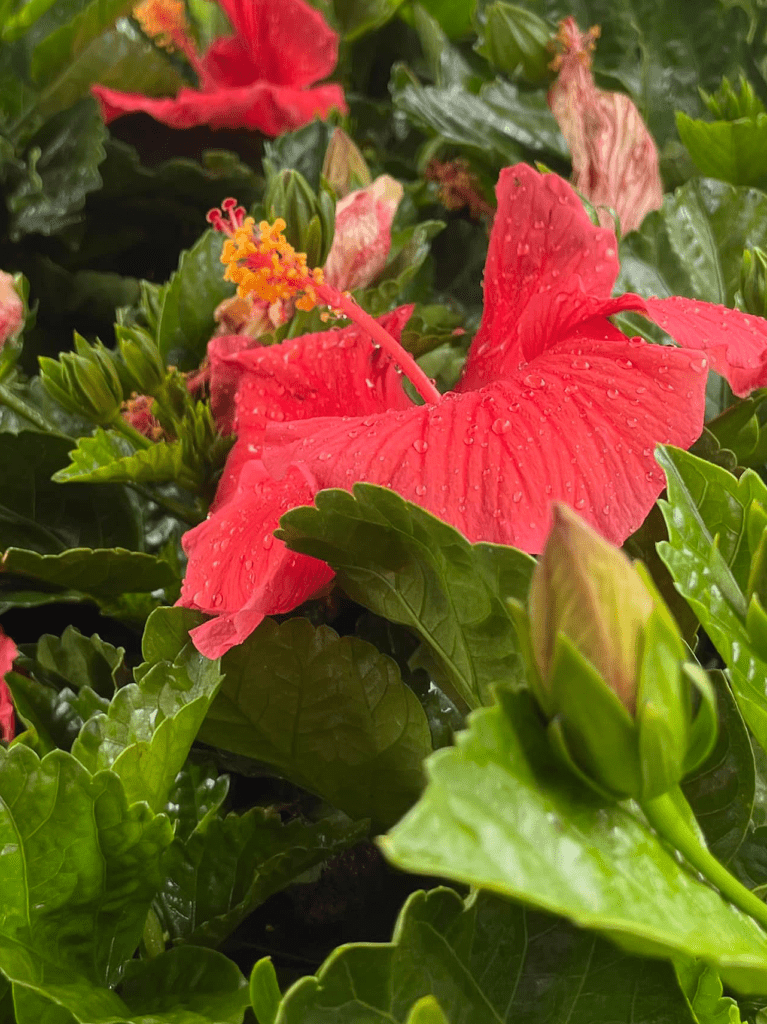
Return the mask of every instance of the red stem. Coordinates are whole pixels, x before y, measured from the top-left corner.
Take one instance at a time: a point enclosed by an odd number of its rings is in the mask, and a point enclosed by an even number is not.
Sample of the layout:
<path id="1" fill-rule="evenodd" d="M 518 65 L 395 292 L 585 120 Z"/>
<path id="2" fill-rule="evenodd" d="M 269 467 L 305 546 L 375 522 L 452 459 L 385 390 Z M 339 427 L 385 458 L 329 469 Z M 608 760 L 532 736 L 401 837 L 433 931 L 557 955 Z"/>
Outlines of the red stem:
<path id="1" fill-rule="evenodd" d="M 312 284 L 313 289 L 324 304 L 339 309 L 349 318 L 369 334 L 375 342 L 381 346 L 400 367 L 418 393 L 427 404 L 437 404 L 442 396 L 413 358 L 375 319 L 366 312 L 352 299 L 345 296 L 338 290 L 326 284 Z"/>

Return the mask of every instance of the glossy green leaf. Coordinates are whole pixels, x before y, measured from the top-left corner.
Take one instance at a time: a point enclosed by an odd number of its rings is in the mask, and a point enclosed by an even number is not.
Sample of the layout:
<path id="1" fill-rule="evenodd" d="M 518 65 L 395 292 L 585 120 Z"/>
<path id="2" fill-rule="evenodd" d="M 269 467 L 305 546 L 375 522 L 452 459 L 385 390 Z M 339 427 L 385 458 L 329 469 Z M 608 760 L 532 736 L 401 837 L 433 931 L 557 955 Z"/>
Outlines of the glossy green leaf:
<path id="1" fill-rule="evenodd" d="M 716 746 L 707 760 L 694 774 L 686 779 L 682 788 L 704 834 L 709 849 L 723 863 L 729 862 L 741 845 L 749 825 L 754 798 L 755 782 L 754 758 L 748 731 L 723 673 L 714 671 L 709 675 L 716 688 L 719 724 L 719 733 Z"/>
<path id="2" fill-rule="evenodd" d="M 307 824 L 296 820 L 283 824 L 278 813 L 257 806 L 244 814 L 209 815 L 186 840 L 176 838 L 165 856 L 166 881 L 159 891 L 154 907 L 163 928 L 171 940 L 215 947 L 271 895 L 283 889 L 306 871 L 353 845 L 367 835 L 367 823 L 352 825 L 348 819 Z"/>
<path id="3" fill-rule="evenodd" d="M 56 436 L 24 431 L 17 434 L 0 434 L 0 463 L 3 467 L 3 486 L 0 495 L 0 550 L 15 547 L 30 549 L 43 554 L 56 554 L 70 548 L 98 548 L 121 547 L 135 549 L 140 543 L 134 506 L 128 494 L 121 486 L 109 485 L 63 487 L 51 481 L 52 475 L 66 463 L 71 441 Z"/>
<path id="4" fill-rule="evenodd" d="M 739 480 L 721 468 L 677 449 L 659 445 L 656 457 L 666 475 L 669 501 L 660 503 L 669 532 L 669 541 L 658 545 L 659 554 L 672 574 L 678 588 L 693 609 L 729 668 L 734 694 L 744 718 L 762 746 L 767 746 L 767 664 L 753 648 L 746 625 L 747 602 L 744 593 L 750 568 L 751 557 L 746 530 L 745 513 L 752 500 L 767 504 L 767 489 L 755 472 L 747 470 Z"/>
<path id="5" fill-rule="evenodd" d="M 392 236 L 392 247 L 388 263 L 376 280 L 375 286 L 367 289 L 358 291 L 355 296 L 362 307 L 373 316 L 379 316 L 405 301 L 407 286 L 411 283 L 429 255 L 431 241 L 445 226 L 443 221 L 423 221 L 401 232 L 395 232 Z"/>
<path id="6" fill-rule="evenodd" d="M 346 41 L 350 41 L 377 29 L 393 17 L 404 0 L 332 0 L 332 6 L 342 34 Z"/>
<path id="7" fill-rule="evenodd" d="M 173 782 L 185 762 L 188 752 L 221 682 L 218 662 L 206 659 L 195 650 L 188 636 L 171 657 L 160 660 L 149 659 L 154 642 L 151 635 L 156 631 L 164 633 L 166 620 L 184 621 L 184 616 L 176 614 L 176 610 L 164 608 L 154 612 L 147 622 L 143 651 L 147 661 L 136 672 L 136 682 L 121 688 L 111 701 L 108 712 L 95 715 L 85 724 L 71 751 L 92 774 L 108 767 L 119 776 L 130 800 L 144 800 L 155 810 L 160 811 L 166 803 Z"/>
<path id="8" fill-rule="evenodd" d="M 466 36 L 472 29 L 472 14 L 477 0 L 421 0 L 421 4 L 424 8 L 440 25 L 449 38 L 456 39 Z"/>
<path id="9" fill-rule="evenodd" d="M 226 798 L 229 788 L 229 775 L 219 774 L 215 766 L 205 763 L 200 764 L 188 761 L 175 779 L 164 810 L 173 824 L 175 839 L 184 843 L 196 828 L 201 825 L 210 817 L 215 816 Z"/>
<path id="10" fill-rule="evenodd" d="M 125 592 L 145 592 L 178 584 L 178 576 L 170 564 L 156 556 L 119 548 L 101 549 L 74 548 L 55 555 L 42 555 L 35 552 L 16 548 L 8 548 L 2 558 L 2 571 L 15 573 L 44 583 L 63 587 L 98 597 L 117 596 Z"/>
<path id="11" fill-rule="evenodd" d="M 500 167 L 520 160 L 525 151 L 544 159 L 568 160 L 569 150 L 541 91 L 524 93 L 511 83 L 500 78 L 483 86 L 479 94 L 475 95 L 456 84 L 443 88 L 422 85 L 401 67 L 393 77 L 392 94 L 395 107 L 431 136 L 438 136 L 448 143 L 466 148 L 472 153 L 492 162 Z"/>
<path id="12" fill-rule="evenodd" d="M 492 686 L 523 681 L 526 677 L 515 634 L 505 603 L 511 596 L 525 602 L 534 560 L 516 549 L 489 544 L 470 544 L 458 531 L 387 489 L 368 484 L 356 484 L 353 494 L 335 489 L 319 493 L 314 508 L 298 508 L 282 516 L 280 535 L 291 548 L 325 560 L 337 571 L 340 585 L 352 598 L 388 620 L 410 626 L 429 646 L 447 681 L 470 708 L 492 700 Z"/>
<path id="13" fill-rule="evenodd" d="M 256 962 L 251 973 L 249 987 L 251 1005 L 255 1014 L 258 1024 L 274 1024 L 281 998 L 281 994 L 275 970 L 270 957 L 264 957 Z"/>
<path id="14" fill-rule="evenodd" d="M 502 0 L 495 0 L 485 11 L 485 22 L 479 43 L 475 48 L 498 70 L 510 77 L 518 73 L 528 82 L 539 85 L 547 82 L 551 58 L 550 43 L 552 35 L 550 27 L 538 14 Z"/>
<path id="15" fill-rule="evenodd" d="M 71 463 L 55 474 L 55 480 L 60 483 L 83 482 L 126 482 L 155 483 L 176 482 L 189 489 L 194 489 L 200 482 L 186 463 L 182 442 L 160 440 L 148 448 L 135 449 L 127 439 L 116 431 L 97 428 L 92 436 L 80 438 L 76 448 L 70 452 Z"/>
<path id="16" fill-rule="evenodd" d="M 767 196 L 760 192 L 715 181 L 694 179 L 666 196 L 663 207 L 647 216 L 638 231 L 630 233 L 622 241 L 620 250 L 621 270 L 615 291 L 632 291 L 644 295 L 680 295 L 728 305 L 734 305 L 735 294 L 739 287 L 743 248 L 767 245 Z"/>
<path id="17" fill-rule="evenodd" d="M 132 0 L 90 0 L 72 19 L 48 35 L 38 45 L 32 54 L 30 71 L 33 79 L 38 85 L 47 83 L 58 77 L 100 34 L 112 26 L 118 17 L 130 13 Z"/>
<path id="18" fill-rule="evenodd" d="M 418 35 L 431 76 L 437 86 L 442 87 L 453 85 L 461 85 L 470 80 L 474 73 L 458 47 L 451 44 L 440 23 L 420 4 L 414 4 L 412 13 L 415 28 Z"/>
<path id="19" fill-rule="evenodd" d="M 36 742 L 29 744 L 41 756 L 55 749 L 69 751 L 85 721 L 92 716 L 108 709 L 108 701 L 101 697 L 83 680 L 77 692 L 66 685 L 60 689 L 40 682 L 37 678 L 18 672 L 12 672 L 6 675 L 6 682 L 10 690 L 16 711 L 27 729 L 35 729 Z"/>
<path id="20" fill-rule="evenodd" d="M 105 642 L 97 635 L 85 636 L 72 626 L 67 626 L 60 638 L 49 634 L 41 636 L 33 650 L 22 646 L 25 657 L 20 658 L 19 664 L 39 678 L 54 685 L 68 685 L 77 690 L 86 684 L 102 696 L 111 697 L 118 685 L 125 681 L 122 677 L 127 671 L 123 664 L 124 650 Z"/>
<path id="21" fill-rule="evenodd" d="M 81 48 L 78 38 L 72 36 L 74 23 L 42 42 L 37 52 L 37 57 L 49 48 L 64 56 L 68 47 L 77 46 L 78 53 L 62 65 L 54 81 L 41 59 L 40 74 L 48 84 L 41 99 L 37 103 L 37 110 L 51 113 L 69 106 L 86 94 L 90 86 L 95 83 L 130 92 L 137 92 L 151 96 L 173 95 L 184 85 L 184 80 L 168 58 L 155 46 L 126 18 L 121 18 L 112 28 L 102 31 Z M 85 11 L 94 13 L 96 6 L 92 3 Z"/>
<path id="22" fill-rule="evenodd" d="M 4 898 L 0 918 L 0 971 L 17 985 L 65 990 L 78 976 L 92 986 L 115 982 L 123 962 L 133 954 L 140 937 L 149 904 L 161 881 L 160 857 L 172 837 L 167 819 L 154 816 L 144 802 L 129 807 L 118 777 L 107 771 L 92 777 L 71 755 L 56 750 L 41 762 L 29 748 L 20 745 L 0 754 L 0 840 L 5 853 L 0 862 Z"/>
<path id="23" fill-rule="evenodd" d="M 422 785 L 421 762 L 431 750 L 429 725 L 416 697 L 401 679 L 396 664 L 369 644 L 352 637 L 340 637 L 328 627 L 314 628 L 305 619 L 292 619 L 279 626 L 267 619 L 245 642 L 229 651 L 221 662 L 225 680 L 200 732 L 201 741 L 267 763 L 291 781 L 319 795 L 354 818 L 372 818 L 376 827 L 386 827 L 398 819 L 417 797 Z"/>
<path id="24" fill-rule="evenodd" d="M 556 919 L 482 891 L 462 901 L 454 891 L 444 888 L 412 894 L 401 912 L 391 943 L 350 945 L 334 951 L 315 977 L 303 978 L 286 993 L 274 1024 L 384 1024 L 435 1021 L 434 1001 L 451 1024 L 548 1024 L 555 1021 L 588 1024 L 598 1021 L 631 1021 L 635 1024 L 692 1024 L 694 1019 L 668 965 L 625 955 L 607 942 Z M 432 998 L 431 1017 L 413 1015 L 415 1006 L 427 1004 Z"/>
<path id="25" fill-rule="evenodd" d="M 54 235 L 66 227 L 80 222 L 87 195 L 101 186 L 99 167 L 105 156 L 104 142 L 107 132 L 95 100 L 87 97 L 68 110 L 55 114 L 37 131 L 28 144 L 24 154 L 25 170 L 11 184 L 5 196 L 10 216 L 9 233 L 14 241 L 28 234 Z"/>
<path id="26" fill-rule="evenodd" d="M 208 229 L 192 247 L 181 255 L 177 270 L 163 290 L 157 332 L 157 344 L 163 358 L 168 365 L 177 366 L 181 371 L 198 368 L 206 353 L 206 347 L 215 327 L 214 311 L 220 302 L 234 293 L 234 284 L 223 279 L 224 269 L 220 259 L 224 235 Z"/>
<path id="27" fill-rule="evenodd" d="M 548 744 L 545 728 L 529 693 L 501 690 L 498 706 L 473 713 L 468 731 L 459 735 L 457 749 L 437 751 L 427 763 L 430 783 L 418 804 L 383 842 L 385 854 L 398 866 L 407 870 L 430 873 L 490 889 L 567 917 L 578 926 L 596 930 L 630 951 L 659 956 L 685 955 L 711 963 L 730 986 L 745 992 L 767 991 L 767 936 L 751 918 L 729 904 L 681 864 L 630 804 L 605 804 L 560 769 Z"/>
<path id="28" fill-rule="evenodd" d="M 710 122 L 692 119 L 680 111 L 676 118 L 679 135 L 699 170 L 705 176 L 718 179 L 734 185 L 755 185 L 767 176 L 767 114 L 761 113 L 751 118 L 742 118 L 732 121 L 720 121 Z"/>
<path id="29" fill-rule="evenodd" d="M 741 1024 L 741 1017 L 737 1003 L 731 997 L 724 997 L 722 983 L 717 973 L 700 961 L 684 961 L 676 960 L 675 967 L 678 979 L 693 1011 L 697 1024 Z"/>

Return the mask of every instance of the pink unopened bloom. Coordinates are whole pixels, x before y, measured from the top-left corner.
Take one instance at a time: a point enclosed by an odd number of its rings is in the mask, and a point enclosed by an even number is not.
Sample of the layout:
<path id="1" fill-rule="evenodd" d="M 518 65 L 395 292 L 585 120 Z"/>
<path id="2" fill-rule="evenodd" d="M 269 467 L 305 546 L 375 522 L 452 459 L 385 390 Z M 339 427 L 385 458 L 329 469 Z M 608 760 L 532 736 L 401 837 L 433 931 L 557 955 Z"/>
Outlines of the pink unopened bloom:
<path id="1" fill-rule="evenodd" d="M 568 17 L 561 22 L 558 37 L 561 51 L 551 66 L 560 73 L 549 93 L 549 104 L 572 153 L 574 186 L 596 207 L 609 207 L 617 211 L 624 234 L 638 228 L 647 213 L 661 207 L 663 199 L 656 146 L 637 108 L 627 95 L 597 89 L 591 71 L 591 53 L 599 33 L 598 27 L 581 34 L 574 18 Z M 598 209 L 600 224 L 611 227 L 611 217 L 606 209 Z"/>
<path id="2" fill-rule="evenodd" d="M 391 247 L 391 229 L 394 216 L 403 196 L 403 185 L 388 175 L 382 175 L 367 187 L 351 192 L 337 204 L 333 242 L 324 267 L 325 281 L 342 291 L 352 290 L 368 286 L 383 270 Z"/>
<path id="3" fill-rule="evenodd" d="M 92 90 L 107 123 L 126 113 L 142 111 L 175 129 L 207 124 L 214 128 L 252 128 L 272 137 L 299 128 L 317 117 L 326 117 L 331 109 L 347 110 L 340 85 L 310 86 L 333 73 L 337 60 L 338 36 L 329 27 L 320 13 L 302 0 L 219 0 L 234 29 L 234 35 L 215 40 L 202 57 L 198 56 L 185 19 L 184 5 L 178 0 L 146 0 L 133 10 L 148 35 L 154 36 L 159 45 L 182 52 L 198 75 L 199 89 L 182 88 L 175 98 L 154 98 L 95 85 Z"/>
<path id="4" fill-rule="evenodd" d="M 14 276 L 0 270 L 0 347 L 21 328 L 23 321 L 23 303 L 14 286 Z"/>
<path id="5" fill-rule="evenodd" d="M 0 628 L 0 739 L 8 742 L 14 737 L 15 727 L 14 707 L 8 686 L 5 682 L 5 675 L 12 670 L 13 662 L 18 655 L 18 651 L 15 644 Z"/>
<path id="6" fill-rule="evenodd" d="M 157 441 L 164 437 L 164 431 L 159 421 L 151 412 L 153 401 L 152 397 L 134 394 L 130 399 L 123 403 L 121 415 L 126 422 L 141 434 L 153 441 Z"/>
<path id="7" fill-rule="evenodd" d="M 469 540 L 509 544 L 539 553 L 550 527 L 552 502 L 566 502 L 607 539 L 620 544 L 641 524 L 665 483 L 652 454 L 657 442 L 688 448 L 702 431 L 708 368 L 723 374 L 739 396 L 767 383 L 767 321 L 720 306 L 683 298 L 610 297 L 619 269 L 615 232 L 592 225 L 573 189 L 559 177 L 519 165 L 501 171 L 485 273 L 483 318 L 456 391 L 440 396 L 413 372 L 407 353 L 391 354 L 411 311 L 407 306 L 391 314 L 384 325 L 391 337 L 379 346 L 382 322 L 304 336 L 271 347 L 239 352 L 228 357 L 232 377 L 239 376 L 236 404 L 237 441 L 228 459 L 211 517 L 183 537 L 189 561 L 180 602 L 214 616 L 192 633 L 199 650 L 213 658 L 244 639 L 267 614 L 286 613 L 328 584 L 333 573 L 322 561 L 288 551 L 272 534 L 285 510 L 310 502 L 323 487 L 350 489 L 358 480 L 384 485 L 459 529 Z M 658 323 L 681 347 L 655 345 L 621 334 L 608 317 L 633 310 Z M 243 260 L 241 288 L 253 277 L 264 290 L 272 263 L 244 238 L 227 249 L 227 260 Z M 403 392 L 397 362 L 427 401 L 418 406 Z M 302 286 L 333 306 L 332 291 L 305 273 Z M 300 259 L 284 246 L 287 271 L 299 274 Z"/>

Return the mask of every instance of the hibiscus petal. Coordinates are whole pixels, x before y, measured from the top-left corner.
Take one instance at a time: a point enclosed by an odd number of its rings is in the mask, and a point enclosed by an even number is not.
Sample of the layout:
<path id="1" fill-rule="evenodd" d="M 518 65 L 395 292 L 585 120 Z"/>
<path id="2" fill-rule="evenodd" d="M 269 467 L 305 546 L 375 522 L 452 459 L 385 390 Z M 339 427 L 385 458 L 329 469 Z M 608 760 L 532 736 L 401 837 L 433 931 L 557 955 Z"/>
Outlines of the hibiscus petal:
<path id="1" fill-rule="evenodd" d="M 333 577 L 332 569 L 319 560 L 290 552 L 273 534 L 283 513 L 290 508 L 312 502 L 317 488 L 304 468 L 290 467 L 282 481 L 276 483 L 265 471 L 259 459 L 251 459 L 242 468 L 236 494 L 206 521 L 184 535 L 183 545 L 189 559 L 179 604 L 217 616 L 214 620 L 199 627 L 192 634 L 197 648 L 208 657 L 217 657 L 250 634 L 266 614 L 277 614 L 291 610 L 327 585 Z"/>
<path id="2" fill-rule="evenodd" d="M 602 312 L 601 301 L 608 300 L 618 272 L 617 242 L 613 231 L 593 226 L 574 190 L 556 174 L 540 174 L 524 164 L 502 170 L 496 190 L 498 208 L 491 233 L 484 277 L 485 304 L 481 324 L 472 346 L 458 390 L 471 390 L 517 371 L 518 364 L 530 362 L 582 320 Z"/>
<path id="3" fill-rule="evenodd" d="M 269 347 L 234 346 L 229 338 L 212 339 L 208 347 L 211 369 L 211 391 L 217 395 L 218 415 L 229 422 L 229 411 L 225 409 L 222 394 L 236 394 L 234 419 L 238 432 L 260 430 L 266 420 L 289 420 L 334 415 L 341 409 L 351 415 L 363 415 L 388 409 L 404 409 L 413 404 L 403 390 L 401 376 L 386 353 L 374 346 L 367 334 L 355 324 L 347 328 L 305 335 Z M 414 307 L 408 304 L 382 317 L 378 322 L 398 341 Z"/>
<path id="4" fill-rule="evenodd" d="M 272 137 L 301 127 L 316 117 L 324 117 L 333 109 L 347 111 L 342 89 L 334 84 L 305 90 L 273 85 L 261 81 L 241 88 L 223 88 L 207 93 L 183 87 L 175 98 L 152 98 L 135 93 L 125 93 L 102 86 L 93 86 L 91 91 L 99 103 L 106 124 L 124 114 L 140 111 L 173 128 L 184 129 L 205 123 L 213 128 L 252 128 Z"/>
<path id="5" fill-rule="evenodd" d="M 306 335 L 269 347 L 247 348 L 235 342 L 249 342 L 240 336 L 214 338 L 208 346 L 211 370 L 211 400 L 218 404 L 217 422 L 237 424 L 239 438 L 229 455 L 217 491 L 213 508 L 218 509 L 234 496 L 244 464 L 259 456 L 262 435 L 267 422 L 301 420 L 336 414 L 341 408 L 351 415 L 362 416 L 391 409 L 407 409 L 413 404 L 404 391 L 401 377 L 391 359 L 381 350 L 355 325 L 341 330 Z M 378 321 L 397 341 L 414 308 L 408 304 L 382 317 Z M 224 408 L 224 395 L 232 395 L 239 388 L 236 407 Z"/>
<path id="6" fill-rule="evenodd" d="M 240 39 L 247 48 L 254 67 L 258 68 L 258 77 L 272 83 L 300 88 L 327 77 L 333 72 L 337 62 L 339 37 L 327 24 L 321 13 L 302 0 L 220 0 L 221 5 Z"/>
<path id="7" fill-rule="evenodd" d="M 14 642 L 0 629 L 0 739 L 9 742 L 14 736 L 15 722 L 14 707 L 9 689 L 4 679 L 5 675 L 12 670 L 13 662 L 18 655 L 18 651 Z"/>
<path id="8" fill-rule="evenodd" d="M 688 447 L 698 436 L 703 424 L 705 373 L 700 373 L 702 358 L 692 359 L 689 353 L 624 337 L 605 320 L 592 320 L 515 375 L 474 392 L 447 395 L 440 404 L 363 418 L 329 418 L 306 423 L 270 424 L 265 432 L 263 458 L 267 469 L 276 477 L 297 463 L 306 468 L 319 487 L 349 488 L 359 480 L 386 485 L 460 529 L 471 541 L 492 541 L 516 546 L 530 552 L 540 552 L 549 527 L 551 502 L 562 500 L 576 509 L 607 538 L 619 544 L 640 525 L 663 486 L 663 477 L 652 456 L 656 442 Z"/>
<path id="9" fill-rule="evenodd" d="M 642 312 L 656 323 L 683 347 L 705 351 L 711 367 L 727 379 L 736 395 L 743 397 L 755 389 L 767 386 L 767 320 L 722 306 L 681 297 L 640 299 Z"/>
<path id="10" fill-rule="evenodd" d="M 400 183 L 388 175 L 381 175 L 370 186 L 353 191 L 339 201 L 336 208 L 334 238 L 324 267 L 325 281 L 341 291 L 352 290 L 368 286 L 383 270 L 391 247 L 391 225 L 404 191 Z"/>

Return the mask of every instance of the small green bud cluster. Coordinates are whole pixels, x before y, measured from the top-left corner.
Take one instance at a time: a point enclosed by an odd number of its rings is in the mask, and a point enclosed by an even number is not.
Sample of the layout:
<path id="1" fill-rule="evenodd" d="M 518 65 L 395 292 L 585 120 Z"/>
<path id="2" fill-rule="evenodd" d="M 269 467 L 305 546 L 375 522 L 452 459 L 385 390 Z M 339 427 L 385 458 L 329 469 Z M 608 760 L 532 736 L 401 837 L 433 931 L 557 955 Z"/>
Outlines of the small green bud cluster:
<path id="1" fill-rule="evenodd" d="M 119 417 L 124 395 L 123 388 L 112 353 L 99 341 L 92 345 L 76 332 L 74 336 L 75 352 L 60 353 L 59 361 L 45 356 L 39 359 L 41 380 L 49 394 L 64 408 L 75 415 L 82 416 L 101 426 L 110 426 Z"/>
<path id="2" fill-rule="evenodd" d="M 729 80 L 724 76 L 720 87 L 715 93 L 709 94 L 699 88 L 700 94 L 709 111 L 716 120 L 725 121 L 733 121 L 743 118 L 754 118 L 758 115 L 765 113 L 765 107 L 745 77 L 741 74 L 739 81 L 739 91 L 736 92 Z"/>
<path id="3" fill-rule="evenodd" d="M 331 191 L 325 182 L 321 181 L 319 193 L 315 193 L 302 174 L 292 169 L 284 169 L 270 176 L 264 200 L 266 219 L 272 222 L 277 218 L 281 218 L 286 222 L 285 237 L 297 252 L 304 253 L 308 267 L 322 267 L 332 246 L 335 227 L 335 202 Z"/>

